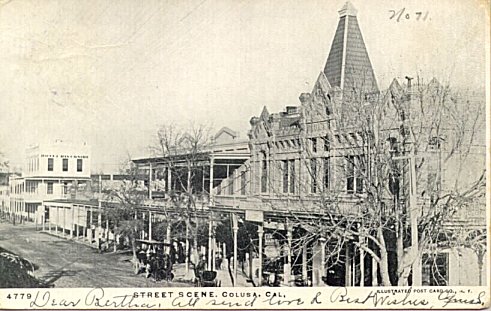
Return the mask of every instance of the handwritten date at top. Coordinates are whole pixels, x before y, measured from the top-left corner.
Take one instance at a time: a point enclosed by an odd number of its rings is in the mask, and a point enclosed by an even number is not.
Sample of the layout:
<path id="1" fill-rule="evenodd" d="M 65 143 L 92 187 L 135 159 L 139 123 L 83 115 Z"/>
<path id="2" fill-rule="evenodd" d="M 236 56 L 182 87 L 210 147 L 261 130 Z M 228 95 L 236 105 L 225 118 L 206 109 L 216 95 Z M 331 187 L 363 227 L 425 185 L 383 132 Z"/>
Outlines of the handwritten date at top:
<path id="1" fill-rule="evenodd" d="M 408 11 L 406 11 L 406 8 L 403 8 L 399 10 L 389 10 L 390 15 L 389 20 L 394 20 L 398 22 L 406 20 L 426 21 L 428 17 L 429 13 L 429 11 L 423 12 L 421 11 L 412 13 Z"/>

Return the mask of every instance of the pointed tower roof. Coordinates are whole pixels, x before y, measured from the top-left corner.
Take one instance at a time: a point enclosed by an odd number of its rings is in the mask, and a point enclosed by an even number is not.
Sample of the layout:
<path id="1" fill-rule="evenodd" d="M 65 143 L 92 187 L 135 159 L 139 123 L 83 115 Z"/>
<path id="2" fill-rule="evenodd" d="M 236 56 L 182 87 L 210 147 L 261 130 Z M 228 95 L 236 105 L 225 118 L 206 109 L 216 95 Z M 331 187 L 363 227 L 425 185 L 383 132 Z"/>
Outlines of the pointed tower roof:
<path id="1" fill-rule="evenodd" d="M 372 67 L 357 20 L 357 11 L 350 2 L 347 2 L 339 12 L 340 17 L 337 29 L 332 43 L 330 52 L 324 69 L 324 73 L 330 83 L 333 87 L 337 86 L 345 91 L 356 90 L 357 92 L 362 91 L 366 93 L 378 92 L 378 87 Z"/>

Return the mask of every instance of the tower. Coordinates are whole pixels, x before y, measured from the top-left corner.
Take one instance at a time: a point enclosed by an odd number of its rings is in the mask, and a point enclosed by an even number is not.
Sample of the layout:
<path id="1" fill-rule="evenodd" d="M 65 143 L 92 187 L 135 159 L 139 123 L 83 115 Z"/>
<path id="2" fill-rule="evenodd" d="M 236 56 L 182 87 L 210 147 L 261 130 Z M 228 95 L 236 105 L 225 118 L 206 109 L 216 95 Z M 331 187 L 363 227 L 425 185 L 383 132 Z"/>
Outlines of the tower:
<path id="1" fill-rule="evenodd" d="M 378 93 L 378 87 L 368 54 L 359 26 L 357 18 L 357 11 L 350 2 L 346 2 L 342 9 L 338 11 L 340 16 L 339 22 L 336 31 L 324 69 L 324 73 L 332 87 L 336 86 L 342 89 L 345 94 L 354 92 L 366 94 L 369 93 Z"/>

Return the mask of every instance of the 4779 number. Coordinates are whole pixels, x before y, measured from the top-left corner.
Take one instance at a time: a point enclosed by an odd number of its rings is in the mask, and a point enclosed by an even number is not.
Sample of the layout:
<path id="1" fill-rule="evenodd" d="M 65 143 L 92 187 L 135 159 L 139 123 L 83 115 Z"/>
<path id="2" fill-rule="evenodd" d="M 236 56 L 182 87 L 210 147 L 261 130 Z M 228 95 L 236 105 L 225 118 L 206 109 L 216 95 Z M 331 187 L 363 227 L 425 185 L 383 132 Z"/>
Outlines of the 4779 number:
<path id="1" fill-rule="evenodd" d="M 31 299 L 32 297 L 30 293 L 14 293 L 12 294 L 8 294 L 6 298 L 9 299 Z"/>

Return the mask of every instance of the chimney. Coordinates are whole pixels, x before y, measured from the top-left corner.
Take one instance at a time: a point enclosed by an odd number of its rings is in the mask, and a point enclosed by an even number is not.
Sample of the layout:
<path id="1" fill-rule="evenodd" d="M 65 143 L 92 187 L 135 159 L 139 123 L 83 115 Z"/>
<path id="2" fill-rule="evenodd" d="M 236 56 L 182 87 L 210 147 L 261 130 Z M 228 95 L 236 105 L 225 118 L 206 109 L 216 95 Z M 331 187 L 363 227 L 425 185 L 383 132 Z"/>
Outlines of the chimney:
<path id="1" fill-rule="evenodd" d="M 408 95 L 408 99 L 411 99 L 412 93 L 412 79 L 414 79 L 408 76 L 404 77 L 407 79 L 407 83 Z"/>
<path id="2" fill-rule="evenodd" d="M 286 114 L 289 115 L 298 114 L 299 112 L 299 107 L 295 106 L 287 106 L 286 109 Z"/>

